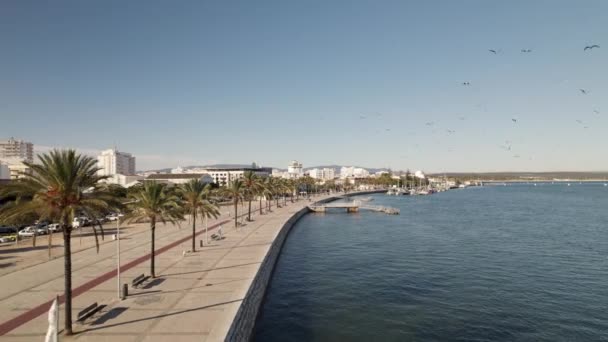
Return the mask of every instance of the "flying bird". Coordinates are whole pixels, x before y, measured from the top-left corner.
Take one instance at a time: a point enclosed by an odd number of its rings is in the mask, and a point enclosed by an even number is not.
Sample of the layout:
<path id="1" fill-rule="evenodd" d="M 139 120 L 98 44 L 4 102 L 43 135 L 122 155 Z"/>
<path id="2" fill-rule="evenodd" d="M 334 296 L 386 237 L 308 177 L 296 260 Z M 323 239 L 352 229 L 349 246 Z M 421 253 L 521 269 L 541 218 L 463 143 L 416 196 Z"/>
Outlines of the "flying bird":
<path id="1" fill-rule="evenodd" d="M 579 89 L 579 90 L 582 94 L 587 95 L 588 93 L 588 91 L 584 89 Z"/>
<path id="2" fill-rule="evenodd" d="M 530 49 L 521 49 L 521 52 L 524 53 L 529 53 L 533 51 Z"/>
<path id="3" fill-rule="evenodd" d="M 470 83 L 468 82 L 463 82 L 462 85 L 465 86 L 470 86 Z"/>
<path id="4" fill-rule="evenodd" d="M 591 50 L 594 48 L 600 48 L 600 46 L 595 44 L 594 45 L 586 46 L 585 45 L 584 51 Z"/>
<path id="5" fill-rule="evenodd" d="M 497 51 L 493 49 L 489 49 L 488 51 L 494 54 L 497 54 Z"/>
<path id="6" fill-rule="evenodd" d="M 387 128 L 386 127 L 385 131 L 391 131 L 391 129 Z"/>
<path id="7" fill-rule="evenodd" d="M 462 116 L 458 118 L 460 119 L 459 120 L 463 121 L 466 120 L 466 117 Z"/>
<path id="8" fill-rule="evenodd" d="M 456 132 L 453 130 L 448 129 L 446 130 L 448 134 L 452 134 Z"/>
<path id="9" fill-rule="evenodd" d="M 576 120 L 577 123 L 582 124 L 584 123 L 580 120 Z"/>
<path id="10" fill-rule="evenodd" d="M 593 112 L 596 114 L 600 114 L 599 110 L 594 110 Z"/>
<path id="11" fill-rule="evenodd" d="M 434 122 L 426 122 L 425 125 L 428 126 L 433 126 L 434 124 Z"/>
<path id="12" fill-rule="evenodd" d="M 513 118 L 511 119 L 513 123 L 517 123 L 517 119 Z"/>

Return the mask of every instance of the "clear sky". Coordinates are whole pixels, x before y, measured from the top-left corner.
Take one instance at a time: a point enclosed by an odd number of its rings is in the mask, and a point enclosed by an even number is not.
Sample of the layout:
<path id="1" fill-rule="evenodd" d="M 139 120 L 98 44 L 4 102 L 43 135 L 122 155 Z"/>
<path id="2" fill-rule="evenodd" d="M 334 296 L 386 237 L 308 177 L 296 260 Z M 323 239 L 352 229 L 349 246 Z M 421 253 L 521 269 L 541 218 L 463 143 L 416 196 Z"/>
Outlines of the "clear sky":
<path id="1" fill-rule="evenodd" d="M 13 136 L 34 142 L 42 150 L 49 147 L 75 147 L 89 153 L 114 146 L 137 155 L 139 169 L 213 163 L 257 163 L 283 168 L 294 158 L 308 166 L 332 163 L 433 171 L 480 171 L 607 170 L 608 108 L 608 1 L 483 1 L 143 1 L 40 1 L 6 0 L 0 2 L 0 139 Z M 583 52 L 585 46 L 594 44 L 601 47 Z"/>

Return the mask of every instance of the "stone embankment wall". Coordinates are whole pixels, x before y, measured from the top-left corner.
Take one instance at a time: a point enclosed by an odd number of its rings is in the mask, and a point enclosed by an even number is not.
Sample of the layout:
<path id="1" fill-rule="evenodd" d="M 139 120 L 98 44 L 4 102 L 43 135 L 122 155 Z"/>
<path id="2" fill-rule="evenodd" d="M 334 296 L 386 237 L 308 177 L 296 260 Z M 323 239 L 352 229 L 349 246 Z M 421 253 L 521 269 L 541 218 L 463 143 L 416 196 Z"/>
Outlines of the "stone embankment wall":
<path id="1" fill-rule="evenodd" d="M 272 244 L 257 273 L 232 323 L 225 340 L 231 342 L 250 341 L 258 313 L 261 306 L 276 263 L 285 240 L 290 231 L 298 220 L 310 211 L 306 206 L 294 214 L 290 219 L 286 221 Z M 331 197 L 315 203 L 326 203 L 337 199 L 337 197 Z"/>

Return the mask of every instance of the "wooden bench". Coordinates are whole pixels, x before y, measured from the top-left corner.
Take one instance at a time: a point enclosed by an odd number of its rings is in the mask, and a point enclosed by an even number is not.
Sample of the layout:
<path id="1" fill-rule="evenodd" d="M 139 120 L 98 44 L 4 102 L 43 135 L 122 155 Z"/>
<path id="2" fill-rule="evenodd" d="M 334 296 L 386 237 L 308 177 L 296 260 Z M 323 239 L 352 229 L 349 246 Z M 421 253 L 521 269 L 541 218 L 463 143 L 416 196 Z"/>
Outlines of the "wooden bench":
<path id="1" fill-rule="evenodd" d="M 135 288 L 140 285 L 149 278 L 149 276 L 145 276 L 143 273 L 132 280 L 131 286 L 134 288 Z"/>
<path id="2" fill-rule="evenodd" d="M 105 307 L 105 305 L 100 305 L 99 306 L 97 302 L 95 302 L 78 313 L 77 318 L 77 322 L 82 322 L 96 313 Z"/>

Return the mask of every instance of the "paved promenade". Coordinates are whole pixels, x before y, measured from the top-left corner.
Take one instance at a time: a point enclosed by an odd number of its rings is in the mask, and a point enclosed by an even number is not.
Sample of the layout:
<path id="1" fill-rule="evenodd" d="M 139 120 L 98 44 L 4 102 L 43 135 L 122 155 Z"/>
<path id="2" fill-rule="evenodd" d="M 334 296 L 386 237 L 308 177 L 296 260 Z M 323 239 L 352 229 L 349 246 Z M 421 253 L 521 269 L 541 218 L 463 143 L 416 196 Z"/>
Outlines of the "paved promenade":
<path id="1" fill-rule="evenodd" d="M 129 289 L 129 297 L 122 301 L 117 299 L 115 242 L 104 243 L 98 255 L 93 247 L 73 254 L 74 317 L 82 309 L 94 302 L 107 305 L 103 310 L 81 324 L 76 322 L 74 326 L 75 335 L 71 337 L 62 336 L 62 340 L 93 341 L 167 341 L 222 341 L 267 251 L 283 224 L 297 211 L 309 204 L 306 199 L 280 208 L 273 207 L 272 212 L 261 216 L 254 210 L 254 221 L 236 230 L 230 217 L 224 213 L 219 219 L 210 222 L 210 235 L 223 222 L 224 240 L 214 241 L 207 247 L 197 249 L 196 253 L 182 254 L 191 247 L 190 238 L 191 228 L 184 222 L 181 229 L 171 226 L 157 227 L 156 279 L 149 280 L 138 289 Z M 59 258 L 21 269 L 0 276 L 0 283 L 3 290 L 0 296 L 0 341 L 43 341 L 47 326 L 46 312 L 50 300 L 63 291 L 63 259 Z M 146 229 L 134 227 L 133 234 L 121 240 L 121 283 L 130 283 L 133 278 L 142 273 L 149 274 L 149 234 Z M 204 225 L 197 225 L 198 239 L 203 239 Z M 60 329 L 64 320 L 60 317 Z"/>

